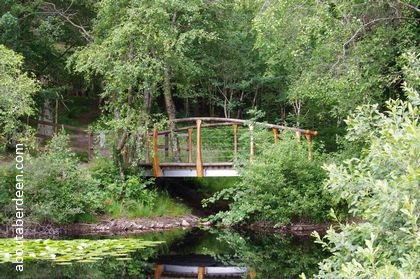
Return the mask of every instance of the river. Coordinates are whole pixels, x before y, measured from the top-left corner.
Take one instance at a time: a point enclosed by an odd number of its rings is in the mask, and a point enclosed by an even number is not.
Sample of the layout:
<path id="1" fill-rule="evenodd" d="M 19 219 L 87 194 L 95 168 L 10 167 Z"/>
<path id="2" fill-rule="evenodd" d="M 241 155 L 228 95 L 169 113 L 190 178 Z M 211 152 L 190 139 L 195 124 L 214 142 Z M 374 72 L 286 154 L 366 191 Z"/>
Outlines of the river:
<path id="1" fill-rule="evenodd" d="M 149 233 L 134 235 L 100 236 L 94 237 L 70 237 L 53 240 L 27 240 L 23 246 L 24 258 L 23 263 L 24 271 L 20 273 L 16 272 L 12 263 L 15 259 L 15 242 L 11 239 L 0 239 L 0 278 L 26 278 L 30 279 L 53 278 L 85 279 L 104 278 L 157 278 L 159 273 L 164 278 L 186 278 L 187 273 L 197 278 L 198 266 L 204 266 L 203 271 L 210 273 L 214 272 L 227 278 L 261 278 L 266 279 L 297 278 L 303 271 L 307 276 L 317 272 L 317 263 L 328 255 L 309 237 L 304 238 L 281 234 L 271 234 L 210 229 L 206 230 L 195 229 L 189 230 L 178 229 L 170 231 Z M 208 274 L 203 278 L 211 278 Z"/>

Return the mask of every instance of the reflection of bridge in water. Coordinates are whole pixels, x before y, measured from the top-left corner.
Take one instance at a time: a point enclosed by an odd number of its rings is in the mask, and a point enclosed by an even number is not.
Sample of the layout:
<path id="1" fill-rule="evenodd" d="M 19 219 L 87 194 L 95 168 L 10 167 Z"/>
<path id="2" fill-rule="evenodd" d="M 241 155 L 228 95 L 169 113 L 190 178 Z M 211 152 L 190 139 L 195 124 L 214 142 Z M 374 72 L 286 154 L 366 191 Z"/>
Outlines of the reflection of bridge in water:
<path id="1" fill-rule="evenodd" d="M 254 279 L 256 276 L 256 272 L 246 267 L 242 267 L 223 264 L 223 263 L 214 259 L 213 257 L 205 255 L 191 255 L 187 256 L 175 255 L 164 256 L 159 259 L 155 269 L 155 279 L 190 278 L 196 278 L 200 279 L 209 278 L 243 278 L 247 274 L 247 278 Z"/>
<path id="2" fill-rule="evenodd" d="M 312 137 L 318 134 L 316 131 L 307 130 L 279 125 L 262 123 L 254 123 L 247 120 L 227 118 L 201 117 L 196 117 L 192 118 L 185 118 L 172 120 L 177 126 L 175 130 L 171 131 L 160 131 L 156 128 L 151 136 L 152 140 L 147 142 L 147 146 L 152 150 L 152 156 L 140 165 L 145 168 L 146 176 L 165 177 L 209 177 L 238 176 L 238 171 L 233 167 L 238 158 L 246 158 L 252 160 L 255 153 L 255 126 L 262 127 L 268 130 L 271 129 L 274 143 L 278 141 L 279 134 L 283 131 L 288 131 L 295 132 L 298 140 L 304 135 L 308 143 L 308 159 L 312 159 Z"/>

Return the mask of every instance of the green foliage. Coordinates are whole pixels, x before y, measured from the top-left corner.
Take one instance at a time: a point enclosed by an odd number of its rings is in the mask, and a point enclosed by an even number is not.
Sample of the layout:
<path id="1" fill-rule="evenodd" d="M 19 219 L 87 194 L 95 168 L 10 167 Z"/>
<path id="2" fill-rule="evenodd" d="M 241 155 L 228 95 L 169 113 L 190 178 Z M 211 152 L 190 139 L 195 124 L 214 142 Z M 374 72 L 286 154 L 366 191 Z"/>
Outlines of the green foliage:
<path id="1" fill-rule="evenodd" d="M 317 247 L 306 238 L 294 238 L 292 235 L 260 233 L 240 234 L 234 231 L 225 230 L 218 232 L 217 239 L 218 243 L 224 243 L 234 251 L 230 256 L 225 253 L 220 256 L 223 261 L 228 264 L 233 263 L 241 264 L 255 269 L 257 277 L 257 279 L 276 278 L 297 278 L 300 273 L 304 272 L 311 275 L 317 272 L 317 265 L 320 260 L 328 255 L 328 252 L 322 251 L 322 247 Z"/>
<path id="2" fill-rule="evenodd" d="M 150 187 L 155 183 L 152 179 L 146 179 L 138 175 L 128 175 L 126 179 L 122 180 L 114 163 L 110 160 L 98 157 L 88 168 L 81 168 L 76 155 L 68 146 L 68 137 L 62 133 L 53 138 L 47 147 L 47 151 L 36 158 L 29 157 L 25 165 L 25 203 L 28 221 L 62 223 L 68 223 L 77 221 L 84 222 L 95 222 L 97 214 L 106 213 L 116 217 L 150 217 L 167 215 L 174 216 L 189 214 L 190 210 L 186 207 L 176 202 L 166 194 L 158 192 Z M 10 197 L 14 196 L 15 174 L 15 166 L 0 167 L 0 182 L 2 186 L 0 190 L 0 203 L 3 208 L 3 213 L 0 217 L 0 222 L 5 222 L 14 215 L 14 208 L 10 202 Z"/>
<path id="3" fill-rule="evenodd" d="M 125 180 L 122 180 L 118 172 L 118 169 L 113 161 L 102 157 L 97 157 L 91 165 L 89 169 L 91 173 L 92 177 L 100 181 L 100 187 L 105 194 L 107 199 L 115 199 L 117 202 L 125 199 L 131 199 L 146 206 L 150 206 L 154 203 L 156 196 L 155 191 L 148 188 L 153 185 L 154 181 L 151 179 L 144 178 L 140 175 L 128 175 Z"/>
<path id="4" fill-rule="evenodd" d="M 154 265 L 149 261 L 157 256 L 159 250 L 164 250 L 161 243 L 166 242 L 171 243 L 183 233 L 181 230 L 163 235 L 143 235 L 142 238 L 86 239 L 60 240 L 29 240 L 25 241 L 24 247 L 26 247 L 24 272 L 17 273 L 14 268 L 10 268 L 10 262 L 15 252 L 15 243 L 10 239 L 5 239 L 1 241 L 2 251 L 4 251 L 2 261 L 8 263 L 0 264 L 0 271 L 3 278 L 26 278 L 35 279 L 58 278 L 76 278 L 80 279 L 88 278 L 92 279 L 109 278 L 117 279 L 126 278 L 139 278 L 146 279 L 154 270 Z"/>
<path id="5" fill-rule="evenodd" d="M 80 169 L 78 160 L 73 152 L 68 146 L 68 137 L 63 134 L 57 134 L 51 141 L 47 148 L 47 152 L 36 158 L 32 158 L 28 161 L 25 171 L 26 175 L 25 194 L 25 200 L 28 206 L 26 211 L 37 221 L 42 222 L 67 223 L 76 221 L 79 215 L 87 213 L 92 213 L 101 207 L 104 199 L 103 193 L 98 191 L 99 181 L 91 176 L 86 169 Z"/>
<path id="6" fill-rule="evenodd" d="M 336 143 L 328 139 L 343 131 L 345 126 L 344 120 L 358 105 L 377 102 L 381 103 L 389 97 L 397 97 L 401 92 L 398 85 L 402 80 L 399 60 L 401 53 L 417 44 L 418 33 L 416 13 L 409 5 L 401 4 L 401 1 L 317 1 L 276 0 L 272 1 L 264 1 L 263 7 L 254 19 L 253 26 L 257 34 L 255 45 L 267 66 L 267 75 L 273 78 L 283 77 L 278 88 L 277 99 L 285 99 L 293 109 L 292 119 L 301 125 L 317 127 L 321 136 L 327 141 L 330 151 Z"/>
<path id="7" fill-rule="evenodd" d="M 191 213 L 191 210 L 186 206 L 176 201 L 170 197 L 167 193 L 163 192 L 152 192 L 148 194 L 153 197 L 153 202 L 150 204 L 146 204 L 141 200 L 129 199 L 125 199 L 121 201 L 115 200 L 108 200 L 106 207 L 104 208 L 104 212 L 114 218 L 129 217 L 127 218 L 148 217 L 175 216 L 181 216 L 186 215 Z"/>
<path id="8" fill-rule="evenodd" d="M 419 214 L 417 203 L 419 199 L 419 178 L 420 130 L 418 125 L 419 115 L 419 93 L 415 88 L 419 85 L 414 83 L 413 87 L 406 86 L 408 101 L 392 100 L 387 102 L 387 111 L 382 113 L 377 110 L 377 106 L 362 105 L 348 120 L 348 137 L 349 141 L 364 140 L 369 146 L 360 158 L 354 158 L 339 165 L 334 164 L 325 166 L 330 175 L 325 187 L 333 194 L 340 197 L 349 204 L 349 211 L 355 216 L 362 219 L 361 223 L 344 224 L 340 225 L 340 233 L 331 228 L 323 239 L 317 236 L 317 241 L 334 254 L 319 265 L 321 269 L 316 278 L 418 278 L 419 248 L 419 232 L 417 222 Z M 415 53 L 409 53 L 404 56 L 410 61 L 410 65 L 404 69 L 409 80 L 419 73 L 419 59 Z"/>
<path id="9" fill-rule="evenodd" d="M 213 195 L 214 194 L 219 191 L 224 190 L 222 189 L 233 187 L 236 182 L 236 177 L 207 177 L 205 178 L 192 178 L 192 183 L 197 184 L 200 186 L 199 191 L 205 194 Z"/>
<path id="10" fill-rule="evenodd" d="M 157 241 L 149 241 L 133 238 L 123 238 L 121 239 L 83 239 L 61 240 L 42 239 L 30 240 L 24 240 L 24 246 L 26 250 L 23 257 L 24 261 L 43 260 L 48 260 L 61 264 L 65 263 L 70 264 L 73 262 L 94 262 L 100 260 L 104 257 L 115 257 L 118 259 L 127 259 L 128 254 L 137 250 L 156 246 L 162 243 Z M 13 255 L 16 250 L 16 244 L 14 239 L 6 238 L 0 239 L 0 245 L 2 253 L 0 263 L 9 263 L 13 261 Z"/>
<path id="11" fill-rule="evenodd" d="M 33 96 L 39 88 L 39 86 L 36 81 L 26 73 L 22 71 L 23 57 L 11 50 L 0 44 L 0 148 L 4 148 L 8 144 L 17 142 L 22 143 L 29 143 L 31 135 L 29 128 L 20 121 L 20 118 L 32 115 L 35 113 Z"/>
<path id="12" fill-rule="evenodd" d="M 34 222 L 43 222 L 66 223 L 77 221 L 79 217 L 86 218 L 90 214 L 94 214 L 97 209 L 101 207 L 104 199 L 103 194 L 98 190 L 99 181 L 91 176 L 88 171 L 79 167 L 79 162 L 75 154 L 68 146 L 68 137 L 62 133 L 53 138 L 47 147 L 47 151 L 36 158 L 27 156 L 25 159 L 24 194 L 26 220 Z M 9 218 L 14 215 L 14 209 L 11 205 L 10 201 L 10 197 L 14 196 L 14 188 L 16 171 L 14 165 L 6 166 L 2 169 L 0 203 L 4 208 L 5 217 Z"/>
<path id="13" fill-rule="evenodd" d="M 241 171 L 239 181 L 234 187 L 223 190 L 207 201 L 213 202 L 218 199 L 231 199 L 230 211 L 217 213 L 213 218 L 221 221 L 227 225 L 237 224 L 245 221 L 266 220 L 274 222 L 288 223 L 302 220 L 321 221 L 326 219 L 326 211 L 333 204 L 330 196 L 323 191 L 322 184 L 325 174 L 320 165 L 323 159 L 319 153 L 315 152 L 313 161 L 309 161 L 306 144 L 297 144 L 293 139 L 285 138 L 277 144 L 266 145 L 258 156 Z"/>
<path id="14" fill-rule="evenodd" d="M 92 177 L 100 181 L 100 191 L 104 192 L 105 200 L 105 205 L 102 210 L 115 218 L 122 217 L 127 217 L 131 218 L 142 217 L 171 216 L 182 216 L 190 213 L 190 209 L 183 205 L 173 200 L 167 193 L 158 191 L 152 188 L 155 180 L 142 177 L 142 174 L 132 175 L 127 175 L 126 179 L 122 180 L 118 173 L 118 169 L 112 161 L 98 156 L 92 164 L 89 169 L 91 173 Z"/>

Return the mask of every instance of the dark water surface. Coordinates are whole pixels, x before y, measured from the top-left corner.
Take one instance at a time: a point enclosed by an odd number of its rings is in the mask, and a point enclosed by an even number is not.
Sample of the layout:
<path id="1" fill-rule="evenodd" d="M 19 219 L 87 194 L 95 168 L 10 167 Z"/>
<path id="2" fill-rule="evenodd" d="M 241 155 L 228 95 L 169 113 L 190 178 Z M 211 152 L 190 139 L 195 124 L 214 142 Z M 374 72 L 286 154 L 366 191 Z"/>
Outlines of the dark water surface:
<path id="1" fill-rule="evenodd" d="M 210 230 L 206 231 L 195 229 L 189 231 L 177 230 L 125 236 L 101 237 L 79 237 L 70 239 L 29 241 L 24 243 L 24 272 L 20 275 L 16 272 L 12 263 L 15 257 L 15 245 L 13 240 L 7 239 L 0 239 L 0 278 L 70 278 L 154 278 L 156 264 L 167 264 L 179 266 L 215 266 L 236 267 L 240 270 L 248 270 L 243 277 L 249 276 L 249 272 L 255 271 L 257 278 L 271 279 L 284 278 L 297 278 L 303 271 L 307 276 L 317 272 L 317 263 L 327 256 L 318 245 L 314 244 L 312 238 L 297 238 L 292 236 L 220 230 Z M 173 276 L 161 278 L 186 278 L 178 277 Z"/>

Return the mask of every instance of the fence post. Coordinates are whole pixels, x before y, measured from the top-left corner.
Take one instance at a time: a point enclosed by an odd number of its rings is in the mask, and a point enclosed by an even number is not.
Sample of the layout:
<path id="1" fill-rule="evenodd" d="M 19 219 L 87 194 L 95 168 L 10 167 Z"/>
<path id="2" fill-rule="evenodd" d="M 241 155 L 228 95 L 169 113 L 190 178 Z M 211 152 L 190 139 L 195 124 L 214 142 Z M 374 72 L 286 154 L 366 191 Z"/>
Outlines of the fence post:
<path id="1" fill-rule="evenodd" d="M 202 120 L 198 119 L 200 120 L 196 120 L 197 134 L 197 139 L 196 162 L 196 167 L 197 177 L 203 177 L 203 168 L 202 155 L 201 136 L 201 126 Z"/>
<path id="2" fill-rule="evenodd" d="M 154 277 L 156 279 L 160 279 L 163 272 L 164 267 L 162 266 L 164 265 L 158 264 L 157 264 L 155 268 L 155 272 Z"/>
<path id="3" fill-rule="evenodd" d="M 274 139 L 274 143 L 277 144 L 278 142 L 278 129 L 276 128 L 272 128 Z"/>
<path id="4" fill-rule="evenodd" d="M 252 268 L 249 272 L 249 278 L 251 279 L 255 279 L 257 274 L 255 270 L 255 269 Z"/>
<path id="5" fill-rule="evenodd" d="M 297 143 L 300 143 L 301 137 L 301 132 L 300 131 L 296 131 L 296 139 Z"/>
<path id="6" fill-rule="evenodd" d="M 153 138 L 153 157 L 152 161 L 153 171 L 155 177 L 159 177 L 162 176 L 162 172 L 160 166 L 159 166 L 158 147 L 158 128 L 156 128 L 154 129 Z"/>
<path id="7" fill-rule="evenodd" d="M 196 278 L 200 279 L 204 279 L 205 269 L 205 267 L 204 266 L 200 266 L 199 268 L 198 266 L 198 277 Z"/>

